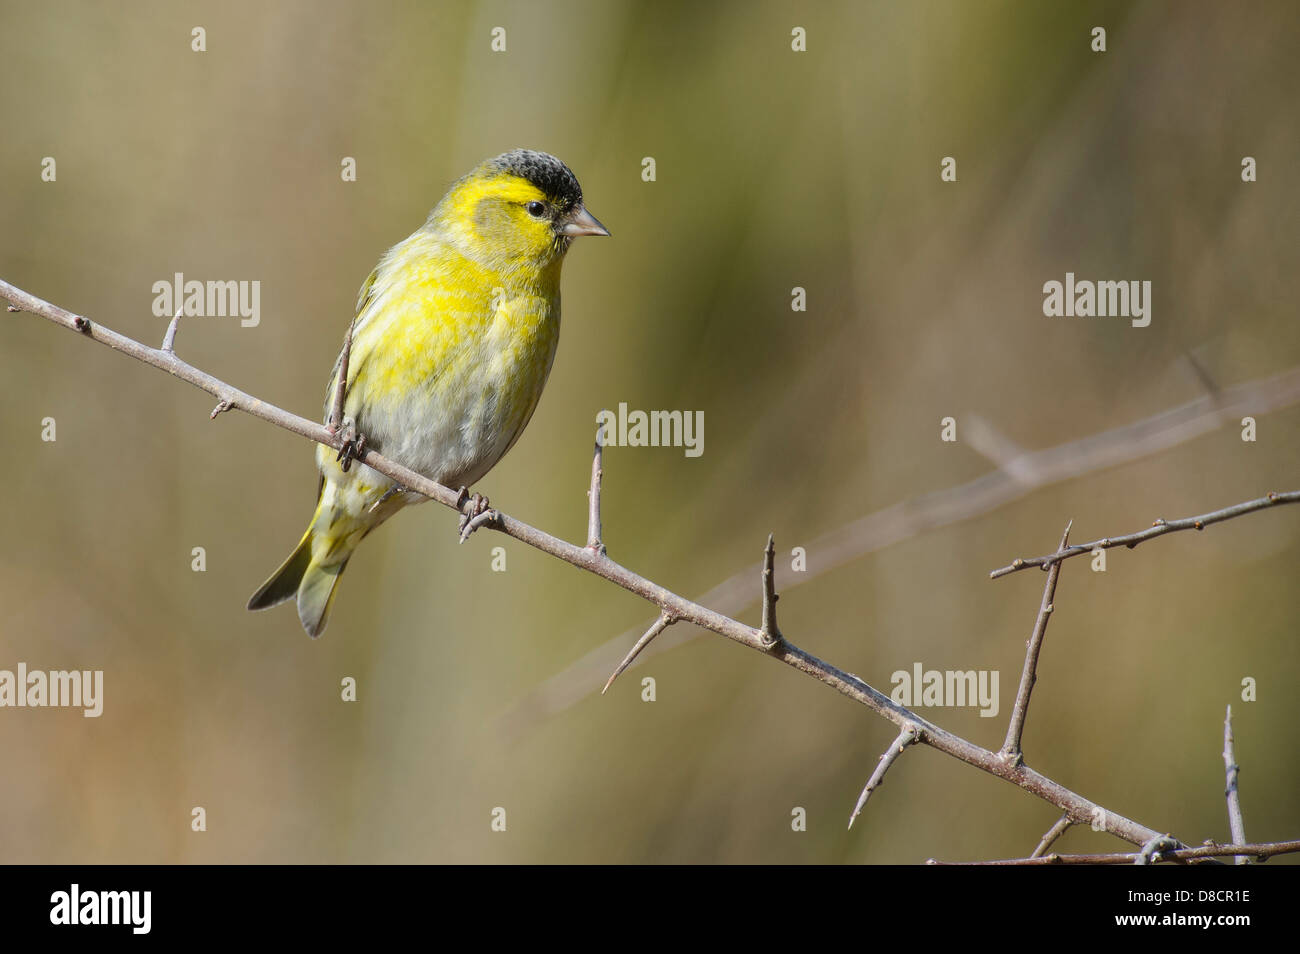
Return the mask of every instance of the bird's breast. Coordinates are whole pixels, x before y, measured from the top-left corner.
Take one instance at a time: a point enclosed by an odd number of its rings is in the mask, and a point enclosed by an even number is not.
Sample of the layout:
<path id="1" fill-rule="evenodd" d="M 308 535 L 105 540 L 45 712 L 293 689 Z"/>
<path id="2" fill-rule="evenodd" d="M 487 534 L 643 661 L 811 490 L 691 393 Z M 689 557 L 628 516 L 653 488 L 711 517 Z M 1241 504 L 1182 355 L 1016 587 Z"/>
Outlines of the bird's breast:
<path id="1" fill-rule="evenodd" d="M 444 285 L 390 304 L 391 316 L 384 323 L 383 345 L 370 345 L 352 388 L 358 404 L 358 425 L 384 454 L 448 486 L 469 486 L 482 477 L 512 446 L 535 410 L 553 361 L 559 337 L 559 295 L 535 290 L 509 292 L 497 284 L 486 294 L 447 292 Z M 452 288 L 484 288 L 480 281 L 452 284 Z"/>

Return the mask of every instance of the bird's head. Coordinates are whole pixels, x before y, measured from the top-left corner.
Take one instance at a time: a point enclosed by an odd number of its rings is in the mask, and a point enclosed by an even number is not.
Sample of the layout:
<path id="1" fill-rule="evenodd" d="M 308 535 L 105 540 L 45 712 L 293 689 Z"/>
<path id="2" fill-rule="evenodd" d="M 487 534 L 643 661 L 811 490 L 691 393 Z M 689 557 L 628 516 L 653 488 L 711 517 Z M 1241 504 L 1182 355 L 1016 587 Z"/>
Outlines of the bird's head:
<path id="1" fill-rule="evenodd" d="M 473 258 L 502 267 L 544 266 L 559 262 L 574 237 L 586 235 L 609 236 L 608 230 L 586 210 L 580 185 L 569 167 L 552 155 L 536 151 L 517 149 L 487 160 L 453 185 L 430 217 L 430 225 L 455 239 L 456 245 Z"/>

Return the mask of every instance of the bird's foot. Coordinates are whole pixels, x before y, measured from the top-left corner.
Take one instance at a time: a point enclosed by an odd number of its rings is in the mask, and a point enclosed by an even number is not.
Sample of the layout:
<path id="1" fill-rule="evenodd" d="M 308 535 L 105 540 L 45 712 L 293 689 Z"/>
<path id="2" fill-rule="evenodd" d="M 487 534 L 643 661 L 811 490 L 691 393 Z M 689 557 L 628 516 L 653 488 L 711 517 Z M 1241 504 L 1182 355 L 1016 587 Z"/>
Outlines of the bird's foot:
<path id="1" fill-rule="evenodd" d="M 489 507 L 489 499 L 477 493 L 469 495 L 467 488 L 463 487 L 458 492 L 457 505 L 461 512 L 461 518 L 458 528 L 459 543 L 464 543 L 472 533 L 482 526 L 496 521 L 499 515 Z M 470 503 L 469 508 L 465 507 L 466 502 Z"/>
<path id="2" fill-rule="evenodd" d="M 350 419 L 344 421 L 343 425 L 336 432 L 341 438 L 340 444 L 336 461 L 341 462 L 341 468 L 344 472 L 348 472 L 353 460 L 360 461 L 364 455 L 366 440 L 365 436 L 358 433 L 354 422 Z"/>

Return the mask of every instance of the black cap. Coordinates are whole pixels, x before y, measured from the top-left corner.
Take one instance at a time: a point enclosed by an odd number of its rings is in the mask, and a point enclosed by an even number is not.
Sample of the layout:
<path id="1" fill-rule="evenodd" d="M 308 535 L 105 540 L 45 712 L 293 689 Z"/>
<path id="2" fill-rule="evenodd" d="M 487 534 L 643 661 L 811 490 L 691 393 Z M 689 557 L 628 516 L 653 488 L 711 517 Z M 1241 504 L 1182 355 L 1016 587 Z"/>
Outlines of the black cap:
<path id="1" fill-rule="evenodd" d="M 574 174 L 564 162 L 547 153 L 516 148 L 487 161 L 486 167 L 492 170 L 509 173 L 525 179 L 536 186 L 561 208 L 566 210 L 582 203 L 582 190 Z"/>

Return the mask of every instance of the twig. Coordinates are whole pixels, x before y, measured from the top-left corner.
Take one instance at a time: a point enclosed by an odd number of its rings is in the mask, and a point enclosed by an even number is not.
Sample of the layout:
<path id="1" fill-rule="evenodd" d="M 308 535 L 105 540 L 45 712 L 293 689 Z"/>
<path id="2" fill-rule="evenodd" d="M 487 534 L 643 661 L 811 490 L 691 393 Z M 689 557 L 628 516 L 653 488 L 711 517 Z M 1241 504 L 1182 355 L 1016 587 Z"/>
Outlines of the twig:
<path id="1" fill-rule="evenodd" d="M 918 741 L 918 733 L 915 726 L 905 726 L 884 754 L 879 757 L 877 766 L 869 778 L 856 803 L 848 823 L 848 829 L 852 827 L 872 793 L 882 784 L 887 771 L 907 747 Z"/>
<path id="2" fill-rule="evenodd" d="M 606 580 L 658 606 L 663 615 L 694 624 L 777 659 L 827 685 L 902 728 L 914 724 L 924 744 L 1022 788 L 1074 817 L 1102 818 L 1103 829 L 1133 844 L 1144 845 L 1160 833 L 1096 804 L 1022 764 L 1012 764 L 994 753 L 936 726 L 891 699 L 861 679 L 803 651 L 784 638 L 774 647 L 760 630 L 676 594 L 622 566 L 605 555 L 574 545 L 496 511 L 493 529 Z M 40 299 L 0 280 L 0 296 L 22 308 L 167 372 L 219 398 L 223 403 L 324 445 L 338 449 L 338 437 L 327 428 L 255 398 L 165 352 L 144 345 Z M 474 504 L 460 494 L 366 448 L 358 455 L 359 461 L 413 491 L 457 511 L 473 513 Z"/>
<path id="3" fill-rule="evenodd" d="M 1190 861 L 1201 861 L 1238 854 L 1262 860 L 1279 855 L 1300 852 L 1300 840 L 1270 843 L 1222 845 L 1212 843 L 1199 847 L 1185 847 L 1162 851 L 1152 860 L 1178 863 Z M 1054 854 L 1037 857 L 971 862 L 944 862 L 933 859 L 928 860 L 928 864 L 991 866 L 1082 865 L 1132 865 L 1141 857 L 1140 853 L 1074 854 Z"/>
<path id="4" fill-rule="evenodd" d="M 1038 858 L 1043 857 L 1047 850 L 1075 823 L 1068 814 L 1062 816 L 1044 835 L 1030 858 Z"/>
<path id="5" fill-rule="evenodd" d="M 1054 553 L 1032 558 L 1018 558 L 1010 564 L 990 572 L 990 578 L 995 579 L 1035 566 L 1047 568 L 1069 558 L 1100 549 L 1107 549 L 1124 546 L 1130 549 L 1147 540 L 1170 533 L 1192 529 L 1201 530 L 1210 525 L 1278 505 L 1300 502 L 1300 490 L 1280 493 L 1274 492 L 1258 499 L 1244 502 L 1202 515 L 1170 521 L 1158 518 L 1148 529 L 1117 537 L 1106 537 L 1090 543 L 1063 548 Z"/>
<path id="6" fill-rule="evenodd" d="M 212 416 L 236 408 L 304 437 L 332 447 L 337 447 L 332 437 L 322 425 L 312 422 L 260 400 L 190 365 L 172 353 L 150 347 L 43 300 L 0 280 L 0 296 L 27 312 L 37 315 L 188 382 L 220 400 Z"/>
<path id="7" fill-rule="evenodd" d="M 1243 818 L 1238 791 L 1238 782 L 1239 768 L 1235 757 L 1231 705 L 1227 709 L 1224 726 L 1224 749 L 1222 755 L 1224 760 L 1226 775 L 1226 796 L 1231 835 L 1234 843 L 1239 844 L 1246 843 Z M 1249 859 L 1243 855 L 1238 855 L 1235 860 L 1235 864 L 1240 865 L 1249 864 Z"/>
<path id="8" fill-rule="evenodd" d="M 1020 683 L 1016 699 L 1009 722 L 1007 734 L 1000 753 L 1005 758 L 1014 762 L 1023 761 L 1022 736 L 1031 694 L 1037 679 L 1036 669 L 1047 626 L 1054 608 L 1054 597 L 1060 572 L 1061 565 L 1058 561 L 1050 569 L 1044 590 L 1039 612 L 1029 641 Z M 1072 521 L 1066 527 L 1058 547 L 1058 552 L 1066 548 Z"/>
<path id="9" fill-rule="evenodd" d="M 676 620 L 669 613 L 662 613 L 633 647 L 614 671 L 609 677 L 601 691 L 602 696 L 606 693 L 617 677 L 628 668 L 646 646 Z"/>
<path id="10" fill-rule="evenodd" d="M 775 591 L 774 574 L 774 534 L 769 534 L 764 553 L 764 561 L 762 573 L 762 609 L 761 632 L 765 649 L 773 649 L 783 638 L 776 621 L 776 603 L 779 598 Z"/>
<path id="11" fill-rule="evenodd" d="M 604 555 L 607 551 L 602 541 L 601 512 L 601 486 L 603 474 L 603 442 L 602 437 L 603 425 L 598 425 L 596 435 L 592 463 L 590 488 L 588 492 L 589 502 L 587 548 Z"/>
<path id="12" fill-rule="evenodd" d="M 813 539 L 805 548 L 817 554 L 816 565 L 790 577 L 785 584 L 787 591 L 835 570 L 852 561 L 923 533 L 987 514 L 1042 487 L 1156 454 L 1208 433 L 1246 413 L 1256 416 L 1300 404 L 1300 366 L 1273 376 L 1236 385 L 1126 425 L 1076 439 L 1049 448 L 996 459 L 1001 468 L 966 483 L 909 499 L 843 524 Z M 640 629 L 620 633 L 589 652 L 525 696 L 506 719 L 515 726 L 536 724 L 541 718 L 561 712 L 586 697 L 621 656 L 627 640 L 639 634 Z M 754 603 L 752 578 L 761 568 L 761 562 L 743 567 L 727 579 L 696 597 L 696 601 L 733 616 Z M 693 639 L 699 632 L 693 630 L 661 641 L 649 652 L 656 653 Z M 1012 453 L 1005 438 L 994 453 Z"/>

